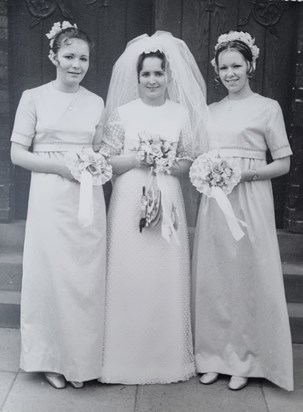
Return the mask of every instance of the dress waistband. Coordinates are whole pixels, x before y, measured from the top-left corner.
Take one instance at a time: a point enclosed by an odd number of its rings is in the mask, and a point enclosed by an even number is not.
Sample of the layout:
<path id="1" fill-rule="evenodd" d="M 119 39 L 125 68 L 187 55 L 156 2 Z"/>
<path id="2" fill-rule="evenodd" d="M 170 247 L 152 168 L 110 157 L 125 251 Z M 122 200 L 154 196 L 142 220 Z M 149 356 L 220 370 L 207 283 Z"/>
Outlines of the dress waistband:
<path id="1" fill-rule="evenodd" d="M 33 152 L 59 152 L 74 151 L 78 151 L 82 149 L 83 148 L 91 148 L 92 144 L 87 143 L 87 144 L 76 143 L 54 142 L 52 143 L 37 143 L 33 145 Z"/>
<path id="2" fill-rule="evenodd" d="M 266 160 L 266 150 L 260 149 L 249 148 L 239 147 L 214 147 L 209 149 L 212 150 L 218 151 L 218 152 L 221 157 L 232 157 L 249 158 L 253 159 Z"/>

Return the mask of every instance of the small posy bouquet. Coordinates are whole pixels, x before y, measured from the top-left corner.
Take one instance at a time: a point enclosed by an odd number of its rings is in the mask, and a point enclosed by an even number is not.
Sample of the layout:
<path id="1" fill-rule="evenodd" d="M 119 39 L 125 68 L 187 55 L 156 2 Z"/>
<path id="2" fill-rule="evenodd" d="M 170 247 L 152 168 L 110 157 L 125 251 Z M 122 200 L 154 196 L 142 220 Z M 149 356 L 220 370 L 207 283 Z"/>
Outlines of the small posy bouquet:
<path id="1" fill-rule="evenodd" d="M 78 218 L 79 224 L 84 227 L 91 225 L 93 221 L 94 212 L 93 207 L 93 186 L 98 186 L 102 185 L 111 179 L 112 175 L 112 168 L 101 153 L 94 152 L 92 148 L 83 148 L 79 151 L 66 153 L 65 158 L 65 163 L 71 172 L 72 176 L 80 183 Z"/>
<path id="2" fill-rule="evenodd" d="M 233 211 L 231 204 L 227 197 L 239 182 L 241 177 L 241 171 L 237 162 L 231 158 L 227 160 L 220 157 L 219 153 L 216 150 L 199 156 L 192 164 L 189 174 L 191 182 L 201 194 L 202 193 L 208 197 L 213 197 L 224 214 L 229 227 L 235 239 L 240 240 L 244 235 L 239 223 L 243 226 L 247 227 L 246 223 L 236 218 Z"/>
<path id="3" fill-rule="evenodd" d="M 176 159 L 176 142 L 168 142 L 163 136 L 159 135 L 155 135 L 149 134 L 145 132 L 141 132 L 139 135 L 140 143 L 138 153 L 137 155 L 140 160 L 145 160 L 152 168 L 153 174 L 162 173 L 171 174 L 170 170 L 173 164 Z"/>
<path id="4" fill-rule="evenodd" d="M 142 192 L 140 204 L 140 212 L 139 229 L 141 233 L 143 228 L 154 227 L 161 222 L 161 232 L 164 239 L 169 243 L 173 235 L 177 243 L 179 243 L 177 234 L 179 218 L 177 209 L 174 204 L 169 194 L 170 190 L 165 175 L 171 174 L 171 169 L 176 158 L 176 152 L 177 142 L 168 142 L 162 135 L 154 135 L 143 132 L 139 134 L 140 143 L 137 156 L 140 160 L 144 160 L 151 166 L 149 182 L 147 182 L 147 185 L 142 187 Z"/>

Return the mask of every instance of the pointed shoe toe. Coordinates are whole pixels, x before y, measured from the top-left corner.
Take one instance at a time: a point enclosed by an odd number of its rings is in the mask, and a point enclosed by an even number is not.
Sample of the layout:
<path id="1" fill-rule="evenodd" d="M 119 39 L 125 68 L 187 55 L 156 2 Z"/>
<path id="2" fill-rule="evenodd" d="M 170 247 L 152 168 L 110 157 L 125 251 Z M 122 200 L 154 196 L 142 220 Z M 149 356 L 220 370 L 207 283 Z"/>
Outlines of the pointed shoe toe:
<path id="1" fill-rule="evenodd" d="M 79 389 L 83 388 L 84 384 L 83 382 L 71 381 L 70 382 L 71 386 L 75 388 L 75 389 Z"/>
<path id="2" fill-rule="evenodd" d="M 240 390 L 247 386 L 248 382 L 248 378 L 244 377 L 236 376 L 232 376 L 229 382 L 228 387 L 230 390 L 234 390 L 235 391 Z"/>
<path id="3" fill-rule="evenodd" d="M 208 385 L 213 383 L 217 381 L 219 376 L 219 373 L 213 372 L 208 372 L 203 374 L 200 379 L 200 383 L 205 384 L 203 385 Z"/>
<path id="4" fill-rule="evenodd" d="M 65 379 L 63 375 L 51 372 L 46 372 L 44 373 L 46 381 L 54 388 L 57 389 L 63 389 L 66 387 L 66 383 Z"/>

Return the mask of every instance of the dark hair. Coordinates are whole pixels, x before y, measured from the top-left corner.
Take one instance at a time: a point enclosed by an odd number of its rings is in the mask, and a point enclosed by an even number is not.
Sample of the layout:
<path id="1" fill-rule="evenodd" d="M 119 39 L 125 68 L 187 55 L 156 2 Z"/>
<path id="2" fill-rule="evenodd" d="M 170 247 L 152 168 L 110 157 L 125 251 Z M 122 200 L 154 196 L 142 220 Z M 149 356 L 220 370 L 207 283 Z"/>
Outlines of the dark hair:
<path id="1" fill-rule="evenodd" d="M 166 65 L 166 57 L 164 53 L 158 50 L 154 52 L 150 52 L 146 53 L 144 52 L 140 54 L 137 63 L 137 73 L 138 83 L 139 81 L 140 72 L 142 71 L 143 65 L 144 60 L 149 57 L 156 57 L 160 59 L 162 61 L 161 66 L 162 70 L 165 71 Z"/>
<path id="2" fill-rule="evenodd" d="M 218 67 L 219 55 L 223 52 L 227 50 L 233 50 L 238 52 L 241 53 L 245 60 L 249 63 L 250 68 L 249 66 L 248 74 L 252 74 L 254 70 L 252 62 L 253 62 L 253 57 L 252 52 L 249 46 L 244 42 L 240 40 L 231 40 L 233 41 L 222 42 L 218 47 L 215 53 L 215 64 L 216 72 Z"/>
<path id="3" fill-rule="evenodd" d="M 65 29 L 64 29 L 58 33 L 56 35 L 54 39 L 52 49 L 54 53 L 57 53 L 60 48 L 64 43 L 69 44 L 69 40 L 72 39 L 79 39 L 85 41 L 88 45 L 89 49 L 91 50 L 93 46 L 93 44 L 89 36 L 82 30 L 78 28 L 73 27 L 69 27 Z"/>

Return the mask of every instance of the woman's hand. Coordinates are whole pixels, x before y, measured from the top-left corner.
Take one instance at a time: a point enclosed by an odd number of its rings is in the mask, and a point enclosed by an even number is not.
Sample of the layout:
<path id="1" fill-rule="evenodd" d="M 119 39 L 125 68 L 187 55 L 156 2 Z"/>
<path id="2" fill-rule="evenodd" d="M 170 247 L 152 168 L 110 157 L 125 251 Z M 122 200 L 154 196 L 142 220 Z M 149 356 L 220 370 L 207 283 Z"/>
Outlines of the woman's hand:
<path id="1" fill-rule="evenodd" d="M 58 163 L 58 168 L 57 173 L 62 177 L 70 181 L 72 181 L 76 182 L 76 181 L 71 172 L 69 168 L 62 162 L 63 163 L 59 162 L 61 163 Z"/>
<path id="2" fill-rule="evenodd" d="M 131 158 L 132 168 L 148 168 L 152 166 L 148 163 L 147 163 L 145 159 L 141 159 L 138 157 L 138 153 L 139 152 L 135 151 L 131 154 Z"/>
<path id="3" fill-rule="evenodd" d="M 132 169 L 137 168 L 148 168 L 152 166 L 149 164 L 144 160 L 140 160 L 137 155 L 139 153 L 136 151 L 132 151 L 131 153 L 124 155 L 114 156 L 109 159 L 109 165 L 110 163 L 113 169 L 113 173 L 116 175 L 120 175 Z"/>
<path id="4" fill-rule="evenodd" d="M 171 169 L 171 175 L 177 177 L 181 177 L 183 174 L 188 172 L 192 162 L 190 160 L 184 159 L 180 159 L 182 160 L 175 160 L 173 165 Z"/>

